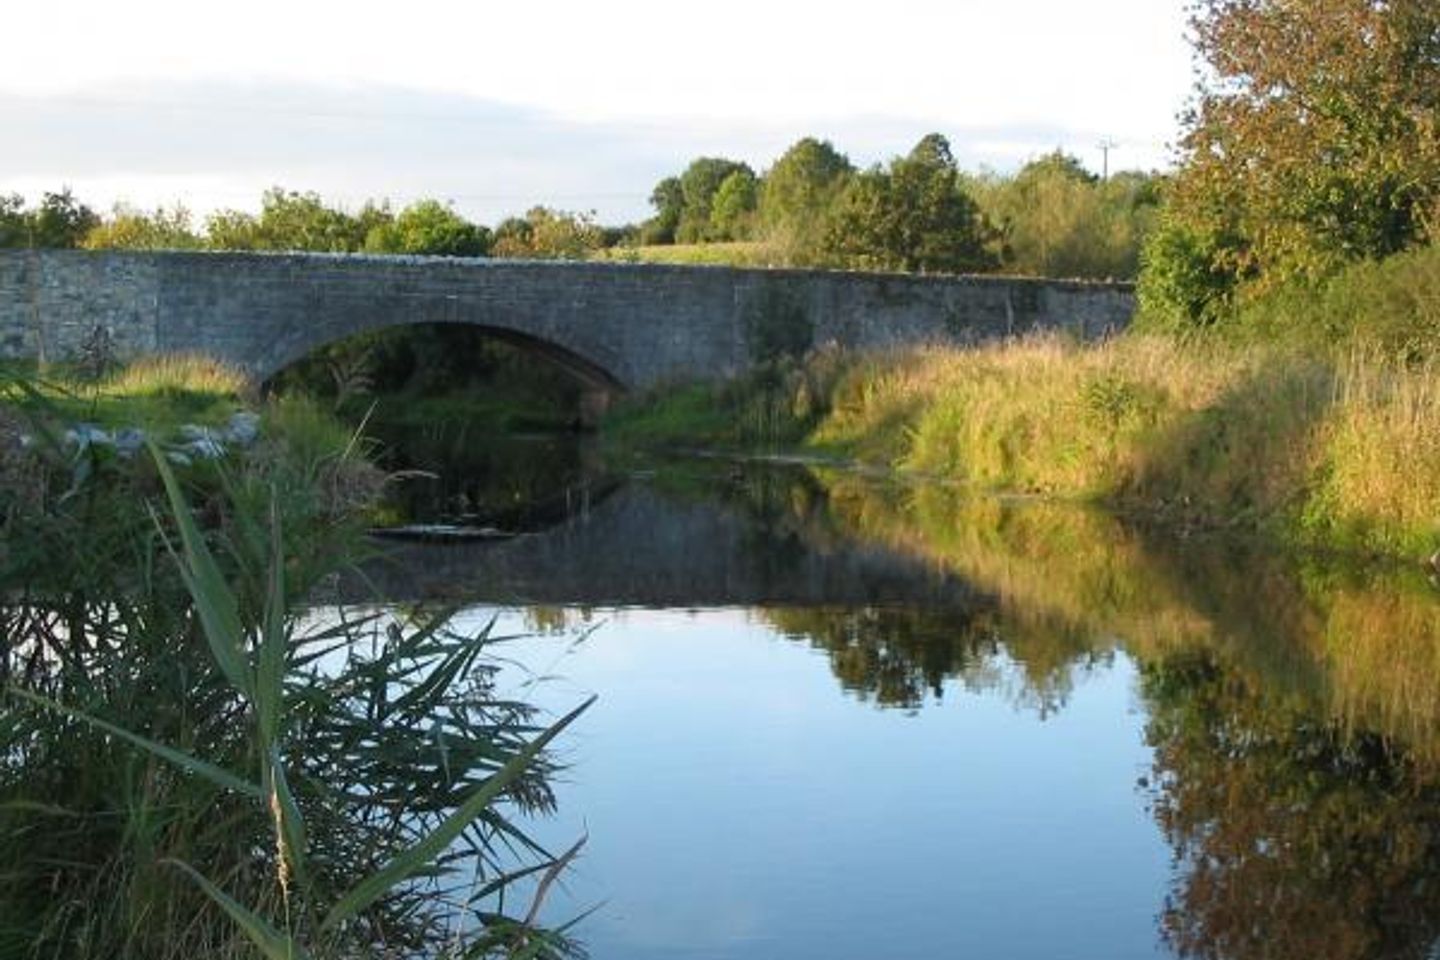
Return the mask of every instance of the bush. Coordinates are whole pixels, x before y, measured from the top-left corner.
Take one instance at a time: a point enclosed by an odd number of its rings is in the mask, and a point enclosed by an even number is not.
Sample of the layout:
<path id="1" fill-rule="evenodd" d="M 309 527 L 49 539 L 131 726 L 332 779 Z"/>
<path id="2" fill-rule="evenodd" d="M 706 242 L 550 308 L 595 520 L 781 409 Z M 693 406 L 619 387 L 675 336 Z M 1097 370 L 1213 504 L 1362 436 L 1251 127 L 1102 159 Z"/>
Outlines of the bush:
<path id="1" fill-rule="evenodd" d="M 1184 333 L 1211 326 L 1227 315 L 1237 283 L 1235 274 L 1224 266 L 1224 245 L 1219 237 L 1173 219 L 1165 219 L 1150 236 L 1141 253 L 1142 266 L 1137 291 L 1139 310 L 1136 323 L 1141 329 Z"/>
<path id="2" fill-rule="evenodd" d="M 1319 285 L 1291 284 L 1243 303 L 1234 324 L 1237 335 L 1259 339 L 1291 339 L 1318 345 L 1344 345 L 1373 347 L 1386 354 L 1413 361 L 1440 355 L 1440 245 L 1433 244 L 1378 261 L 1369 261 L 1353 265 Z"/>

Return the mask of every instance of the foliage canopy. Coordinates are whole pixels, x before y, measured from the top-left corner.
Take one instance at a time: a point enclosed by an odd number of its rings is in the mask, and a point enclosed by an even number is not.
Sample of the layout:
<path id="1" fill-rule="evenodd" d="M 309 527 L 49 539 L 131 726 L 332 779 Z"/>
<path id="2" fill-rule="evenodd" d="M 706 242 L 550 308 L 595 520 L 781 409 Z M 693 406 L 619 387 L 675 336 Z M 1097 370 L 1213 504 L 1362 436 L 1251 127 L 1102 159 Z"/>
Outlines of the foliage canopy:
<path id="1" fill-rule="evenodd" d="M 1258 291 L 1296 279 L 1314 281 L 1355 260 L 1382 258 L 1436 238 L 1440 208 L 1440 7 L 1431 0 L 1198 0 L 1191 7 L 1193 36 L 1203 72 L 1195 101 L 1182 119 L 1181 168 L 1170 194 L 1170 211 L 1147 256 L 1146 308 L 1171 324 L 1209 320 L 1239 286 Z"/>
<path id="2" fill-rule="evenodd" d="M 846 267 L 917 272 L 966 272 L 986 269 L 994 264 L 993 255 L 985 248 L 986 234 L 978 206 L 962 187 L 959 172 L 947 140 L 937 133 L 925 136 L 906 157 L 893 159 L 887 168 L 873 168 L 853 177 L 839 197 L 823 238 L 823 249 L 828 259 Z"/>

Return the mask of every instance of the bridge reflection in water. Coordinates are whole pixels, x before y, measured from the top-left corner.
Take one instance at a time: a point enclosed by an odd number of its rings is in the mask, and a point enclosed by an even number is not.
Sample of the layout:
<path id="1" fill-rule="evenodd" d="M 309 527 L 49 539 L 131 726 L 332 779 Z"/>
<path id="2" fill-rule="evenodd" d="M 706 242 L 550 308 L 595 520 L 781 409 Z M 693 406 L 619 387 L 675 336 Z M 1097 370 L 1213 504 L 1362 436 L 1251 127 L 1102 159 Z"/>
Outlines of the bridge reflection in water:
<path id="1" fill-rule="evenodd" d="M 846 536 L 792 513 L 766 509 L 765 497 L 804 489 L 742 490 L 733 479 L 729 496 L 688 496 L 641 481 L 581 484 L 570 489 L 570 514 L 550 528 L 499 542 L 412 543 L 386 548 L 384 558 L 366 567 L 366 576 L 388 600 L 451 599 L 477 603 L 687 608 L 711 607 L 909 605 L 967 609 L 990 602 L 966 580 L 921 559 Z M 356 581 L 346 594 L 363 600 L 365 585 Z"/>

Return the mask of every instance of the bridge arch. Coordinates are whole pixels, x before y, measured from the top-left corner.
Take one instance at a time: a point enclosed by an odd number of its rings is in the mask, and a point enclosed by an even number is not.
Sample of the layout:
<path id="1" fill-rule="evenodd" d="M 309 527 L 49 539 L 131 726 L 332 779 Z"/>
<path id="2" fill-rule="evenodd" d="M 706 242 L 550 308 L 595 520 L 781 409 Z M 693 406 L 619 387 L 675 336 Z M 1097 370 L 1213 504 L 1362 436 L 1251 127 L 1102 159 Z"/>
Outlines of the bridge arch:
<path id="1" fill-rule="evenodd" d="M 562 345 L 525 332 L 509 328 L 457 321 L 461 325 L 468 327 L 489 338 L 517 348 L 527 354 L 545 360 L 571 376 L 584 393 L 610 395 L 623 393 L 627 388 L 624 383 L 602 366 Z M 348 334 L 312 342 L 297 341 L 290 350 L 264 366 L 246 366 L 255 381 L 265 383 L 288 368 L 324 349 L 355 336 L 392 329 L 433 325 L 426 321 L 400 318 L 393 323 L 368 327 Z"/>
<path id="2" fill-rule="evenodd" d="M 575 376 L 588 390 L 614 392 L 630 388 L 639 373 L 613 320 L 616 305 L 576 284 L 576 276 L 547 264 L 419 258 L 215 254 L 164 262 L 163 270 L 182 274 L 161 284 L 170 291 L 157 332 L 160 349 L 181 349 L 198 341 L 206 351 L 238 364 L 260 382 L 327 345 L 358 335 L 402 326 L 459 324 L 480 329 L 488 335 L 549 359 Z"/>

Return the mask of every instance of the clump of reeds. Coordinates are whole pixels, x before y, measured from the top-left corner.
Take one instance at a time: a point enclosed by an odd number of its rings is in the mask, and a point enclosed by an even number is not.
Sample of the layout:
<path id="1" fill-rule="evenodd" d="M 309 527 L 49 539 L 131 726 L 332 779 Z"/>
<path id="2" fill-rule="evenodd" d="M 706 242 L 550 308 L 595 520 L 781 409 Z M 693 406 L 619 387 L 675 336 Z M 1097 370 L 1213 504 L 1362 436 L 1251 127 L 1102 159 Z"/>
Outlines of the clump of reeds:
<path id="1" fill-rule="evenodd" d="M 314 584 L 355 556 L 354 523 L 337 522 L 335 505 L 299 482 L 353 459 L 353 451 L 278 445 L 235 463 L 198 464 L 177 473 L 159 449 L 132 463 L 53 445 L 41 430 L 34 455 L 60 480 L 40 503 L 28 503 L 0 488 L 0 517 L 8 553 L 0 573 L 0 679 L 5 704 L 0 775 L 0 941 L 54 957 L 333 956 L 457 954 L 555 956 L 570 948 L 565 936 L 536 928 L 533 913 L 515 913 L 518 885 L 551 877 L 569 858 L 541 852 L 513 823 L 515 811 L 545 809 L 551 803 L 544 746 L 571 718 L 545 729 L 526 706 L 495 697 L 484 635 L 456 636 L 442 614 L 418 619 L 334 611 L 322 618 L 305 614 L 304 599 Z"/>

